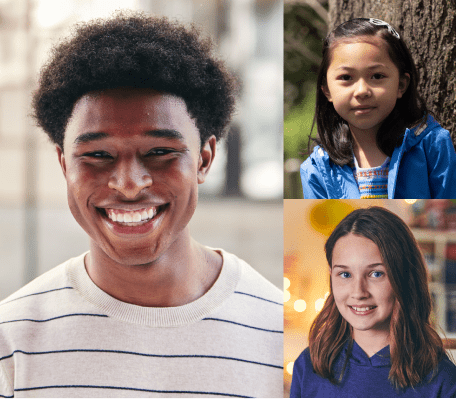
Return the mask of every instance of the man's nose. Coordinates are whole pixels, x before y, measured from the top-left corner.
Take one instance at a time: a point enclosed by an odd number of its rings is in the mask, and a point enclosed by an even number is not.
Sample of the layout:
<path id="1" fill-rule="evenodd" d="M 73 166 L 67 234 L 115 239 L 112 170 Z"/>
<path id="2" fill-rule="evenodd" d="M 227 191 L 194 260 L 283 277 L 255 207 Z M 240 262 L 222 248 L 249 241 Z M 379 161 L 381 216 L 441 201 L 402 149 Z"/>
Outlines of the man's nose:
<path id="1" fill-rule="evenodd" d="M 118 191 L 128 199 L 135 199 L 142 190 L 152 185 L 152 177 L 149 171 L 139 160 L 133 157 L 131 159 L 119 160 L 108 182 L 108 187 Z"/>

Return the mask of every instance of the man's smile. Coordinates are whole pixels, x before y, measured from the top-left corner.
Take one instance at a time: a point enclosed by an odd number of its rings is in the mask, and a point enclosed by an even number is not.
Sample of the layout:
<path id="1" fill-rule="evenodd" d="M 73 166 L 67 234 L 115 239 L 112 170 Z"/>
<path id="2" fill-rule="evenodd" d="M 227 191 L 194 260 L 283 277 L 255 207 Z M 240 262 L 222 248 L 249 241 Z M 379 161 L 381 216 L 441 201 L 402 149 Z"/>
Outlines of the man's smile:
<path id="1" fill-rule="evenodd" d="M 111 231 L 122 234 L 144 234 L 150 232 L 153 228 L 157 227 L 158 221 L 164 213 L 164 211 L 168 206 L 168 204 L 158 206 L 146 206 L 136 205 L 137 209 L 107 208 L 96 208 L 99 213 L 110 227 Z"/>
<path id="2" fill-rule="evenodd" d="M 158 211 L 158 207 L 151 207 L 147 208 L 143 208 L 138 210 L 112 209 L 105 209 L 107 216 L 114 222 L 129 224 L 134 223 L 143 223 L 151 219 L 156 215 Z"/>

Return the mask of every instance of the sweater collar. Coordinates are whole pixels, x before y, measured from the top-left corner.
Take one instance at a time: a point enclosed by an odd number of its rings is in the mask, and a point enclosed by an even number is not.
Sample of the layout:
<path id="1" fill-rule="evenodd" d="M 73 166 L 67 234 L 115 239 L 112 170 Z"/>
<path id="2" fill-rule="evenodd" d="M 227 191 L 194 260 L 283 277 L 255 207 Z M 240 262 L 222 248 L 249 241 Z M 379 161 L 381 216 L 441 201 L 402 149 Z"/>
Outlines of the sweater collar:
<path id="1" fill-rule="evenodd" d="M 73 288 L 77 290 L 81 296 L 98 308 L 100 312 L 108 316 L 125 322 L 154 327 L 175 327 L 194 323 L 206 317 L 217 309 L 233 294 L 241 276 L 241 267 L 240 260 L 235 256 L 220 249 L 213 249 L 222 255 L 223 259 L 222 269 L 217 279 L 210 289 L 201 297 L 192 302 L 181 306 L 160 308 L 154 307 L 144 307 L 120 301 L 112 297 L 95 285 L 88 275 L 84 265 L 84 258 L 87 253 L 73 259 L 68 263 L 67 270 L 69 281 Z"/>

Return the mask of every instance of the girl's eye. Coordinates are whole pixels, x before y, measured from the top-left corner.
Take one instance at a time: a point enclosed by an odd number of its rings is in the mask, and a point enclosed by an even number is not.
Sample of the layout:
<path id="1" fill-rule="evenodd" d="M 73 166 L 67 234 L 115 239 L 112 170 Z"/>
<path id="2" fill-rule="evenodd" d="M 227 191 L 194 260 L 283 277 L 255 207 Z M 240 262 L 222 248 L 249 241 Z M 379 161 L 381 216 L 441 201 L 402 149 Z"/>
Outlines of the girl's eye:
<path id="1" fill-rule="evenodd" d="M 384 274 L 383 272 L 379 271 L 373 271 L 371 274 L 373 277 L 378 278 L 383 276 Z"/>
<path id="2" fill-rule="evenodd" d="M 345 81 L 349 81 L 351 78 L 351 76 L 347 74 L 346 74 L 339 76 L 339 80 Z"/>
<path id="3" fill-rule="evenodd" d="M 373 75 L 372 78 L 376 80 L 377 80 L 381 79 L 385 77 L 386 76 L 380 73 L 377 73 Z"/>
<path id="4" fill-rule="evenodd" d="M 343 272 L 339 273 L 339 277 L 340 276 L 343 278 L 349 278 L 351 276 L 349 272 Z"/>

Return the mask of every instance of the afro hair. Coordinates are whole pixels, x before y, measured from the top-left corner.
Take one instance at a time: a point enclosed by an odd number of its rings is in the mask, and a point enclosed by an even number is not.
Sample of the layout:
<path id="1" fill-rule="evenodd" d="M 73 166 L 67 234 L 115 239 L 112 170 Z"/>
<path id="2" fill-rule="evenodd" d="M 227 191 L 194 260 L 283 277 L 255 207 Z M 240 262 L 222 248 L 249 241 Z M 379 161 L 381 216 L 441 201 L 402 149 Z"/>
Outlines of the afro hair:
<path id="1" fill-rule="evenodd" d="M 194 118 L 203 145 L 212 134 L 218 140 L 223 137 L 234 111 L 237 86 L 234 77 L 229 73 L 224 64 L 213 56 L 211 40 L 202 37 L 200 31 L 194 26 L 187 27 L 163 17 L 155 17 L 136 12 L 119 12 L 111 18 L 103 20 L 99 19 L 83 24 L 77 25 L 74 36 L 56 46 L 53 51 L 50 61 L 42 68 L 38 87 L 33 97 L 34 116 L 39 126 L 43 128 L 53 142 L 63 148 L 65 129 L 76 101 L 88 92 L 97 91 L 121 87 L 150 88 L 180 97 L 185 101 L 189 115 Z"/>

